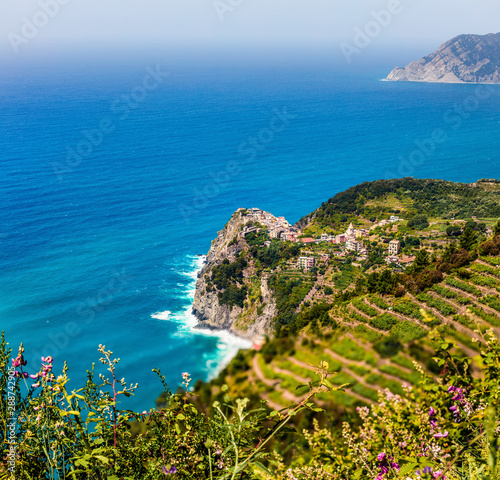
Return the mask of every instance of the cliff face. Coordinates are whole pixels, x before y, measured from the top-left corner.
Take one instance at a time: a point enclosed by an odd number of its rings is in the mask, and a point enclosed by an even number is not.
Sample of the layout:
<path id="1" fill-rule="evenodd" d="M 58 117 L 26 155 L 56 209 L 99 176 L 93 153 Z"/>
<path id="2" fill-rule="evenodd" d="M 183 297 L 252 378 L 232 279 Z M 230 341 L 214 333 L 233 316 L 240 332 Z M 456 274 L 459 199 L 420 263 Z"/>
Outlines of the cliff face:
<path id="1" fill-rule="evenodd" d="M 500 33 L 484 35 L 461 35 L 449 41 L 443 45 L 435 52 L 430 55 L 410 64 L 404 68 L 396 68 L 387 76 L 386 81 L 412 81 L 446 83 L 488 83 L 495 84 L 500 83 Z"/>
<path id="2" fill-rule="evenodd" d="M 198 327 L 205 328 L 227 330 L 236 335 L 244 338 L 253 339 L 271 333 L 271 322 L 277 312 L 274 299 L 267 286 L 267 279 L 264 275 L 256 276 L 253 264 L 250 262 L 243 272 L 243 282 L 251 291 L 260 293 L 261 299 L 257 302 L 246 301 L 244 307 L 223 305 L 219 302 L 218 291 L 213 286 L 209 287 L 212 268 L 221 264 L 226 258 L 231 264 L 235 261 L 240 253 L 249 247 L 241 235 L 243 227 L 248 220 L 240 212 L 236 212 L 215 239 L 208 253 L 206 263 L 199 275 L 196 285 L 193 307 L 193 312 L 200 322 Z"/>

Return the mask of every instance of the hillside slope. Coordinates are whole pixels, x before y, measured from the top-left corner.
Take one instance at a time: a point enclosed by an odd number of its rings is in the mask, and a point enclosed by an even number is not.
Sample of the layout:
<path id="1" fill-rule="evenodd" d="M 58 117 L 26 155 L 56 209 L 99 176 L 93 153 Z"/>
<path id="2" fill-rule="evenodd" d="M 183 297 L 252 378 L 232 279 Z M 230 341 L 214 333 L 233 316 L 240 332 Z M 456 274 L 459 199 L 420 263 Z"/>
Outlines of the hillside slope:
<path id="1" fill-rule="evenodd" d="M 387 76 L 386 81 L 408 81 L 450 83 L 488 83 L 495 84 L 500 83 L 500 33 L 484 35 L 460 35 L 445 43 L 435 52 L 402 68 L 397 67 Z"/>

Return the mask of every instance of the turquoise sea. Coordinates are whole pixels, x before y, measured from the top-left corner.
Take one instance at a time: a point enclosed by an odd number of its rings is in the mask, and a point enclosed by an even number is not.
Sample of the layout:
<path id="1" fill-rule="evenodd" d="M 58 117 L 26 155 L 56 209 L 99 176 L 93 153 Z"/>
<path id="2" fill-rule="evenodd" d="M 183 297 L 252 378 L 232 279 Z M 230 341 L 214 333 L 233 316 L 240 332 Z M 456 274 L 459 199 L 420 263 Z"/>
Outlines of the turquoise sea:
<path id="1" fill-rule="evenodd" d="M 76 56 L 63 62 L 37 61 L 12 65 L 0 72 L 0 326 L 15 349 L 23 341 L 29 368 L 37 371 L 41 355 L 54 355 L 56 372 L 66 359 L 76 387 L 85 379 L 84 370 L 100 358 L 96 348 L 103 343 L 121 359 L 118 376 L 140 384 L 136 395 L 122 406 L 142 410 L 152 406 L 162 387 L 150 370 L 155 366 L 161 369 L 174 390 L 181 381 L 181 372 L 188 371 L 195 380 L 211 377 L 245 342 L 225 334 L 216 335 L 196 332 L 190 310 L 196 274 L 213 239 L 237 207 L 260 207 L 295 222 L 338 192 L 361 182 L 397 176 L 432 177 L 468 183 L 484 177 L 500 177 L 500 86 L 387 83 L 379 80 L 388 72 L 384 65 L 359 74 L 325 62 L 305 64 L 281 62 L 279 69 L 266 64 L 210 65 L 183 62 L 105 61 L 86 63 Z"/>

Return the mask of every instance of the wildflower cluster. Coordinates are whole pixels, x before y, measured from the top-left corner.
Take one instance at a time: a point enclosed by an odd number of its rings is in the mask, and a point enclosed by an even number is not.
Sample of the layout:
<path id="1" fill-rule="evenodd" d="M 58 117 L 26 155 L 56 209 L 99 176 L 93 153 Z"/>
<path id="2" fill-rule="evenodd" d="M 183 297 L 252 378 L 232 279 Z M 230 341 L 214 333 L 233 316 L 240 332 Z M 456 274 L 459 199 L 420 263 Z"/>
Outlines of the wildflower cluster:
<path id="1" fill-rule="evenodd" d="M 397 473 L 400 469 L 400 465 L 393 461 L 393 457 L 389 457 L 385 452 L 381 452 L 377 457 L 377 462 L 379 462 L 378 466 L 380 471 L 375 480 L 382 480 L 387 473 L 391 470 L 393 470 Z"/>
<path id="2" fill-rule="evenodd" d="M 27 361 L 24 358 L 24 348 L 22 342 L 18 350 L 18 354 L 16 358 L 12 360 L 12 367 L 16 368 L 21 367 L 21 370 L 15 370 L 14 373 L 14 377 L 22 377 L 26 378 L 28 377 L 28 373 L 22 371 L 22 367 L 27 365 Z"/>

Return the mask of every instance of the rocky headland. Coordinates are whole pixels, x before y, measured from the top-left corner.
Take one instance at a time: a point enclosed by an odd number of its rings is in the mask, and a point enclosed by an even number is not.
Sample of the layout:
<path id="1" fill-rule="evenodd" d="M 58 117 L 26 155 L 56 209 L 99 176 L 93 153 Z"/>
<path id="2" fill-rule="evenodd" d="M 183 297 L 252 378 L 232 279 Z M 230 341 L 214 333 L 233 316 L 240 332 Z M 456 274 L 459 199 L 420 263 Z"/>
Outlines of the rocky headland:
<path id="1" fill-rule="evenodd" d="M 385 80 L 389 81 L 403 81 L 449 83 L 477 83 L 500 84 L 500 33 L 484 35 L 460 35 L 445 43 L 435 52 L 402 68 L 398 67 L 391 72 Z"/>
<path id="2" fill-rule="evenodd" d="M 246 226 L 249 220 L 242 210 L 234 213 L 230 220 L 218 234 L 217 238 L 213 240 L 204 266 L 200 272 L 197 281 L 193 304 L 193 313 L 199 320 L 198 328 L 221 330 L 226 330 L 240 337 L 254 340 L 271 333 L 271 323 L 277 312 L 274 299 L 268 288 L 266 275 L 256 275 L 255 266 L 250 262 L 243 268 L 242 277 L 236 285 L 241 288 L 245 287 L 250 292 L 260 289 L 257 293 L 258 302 L 244 302 L 243 306 L 224 303 L 220 297 L 220 291 L 212 281 L 212 274 L 215 268 L 225 263 L 233 264 L 241 253 L 249 248 L 245 240 Z"/>

